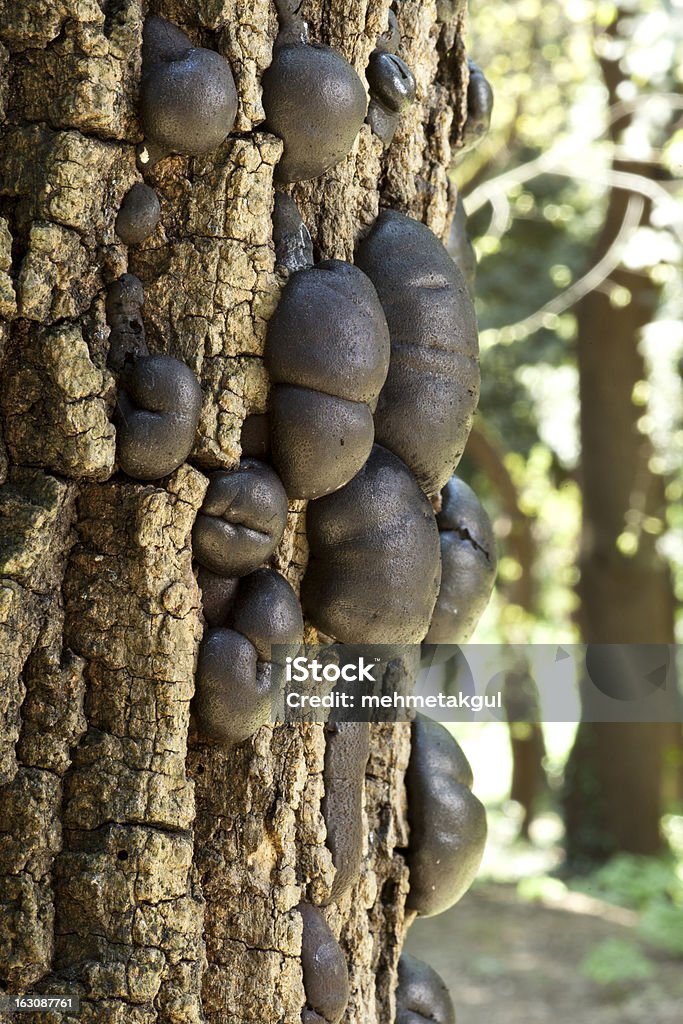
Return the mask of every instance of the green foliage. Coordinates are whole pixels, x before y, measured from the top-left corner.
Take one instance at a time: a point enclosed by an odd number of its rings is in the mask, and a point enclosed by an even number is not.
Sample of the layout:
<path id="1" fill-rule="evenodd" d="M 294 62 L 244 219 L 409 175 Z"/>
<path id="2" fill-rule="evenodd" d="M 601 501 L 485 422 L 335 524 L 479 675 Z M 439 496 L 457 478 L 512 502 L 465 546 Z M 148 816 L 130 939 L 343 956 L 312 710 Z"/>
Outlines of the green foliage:
<path id="1" fill-rule="evenodd" d="M 580 965 L 580 972 L 600 985 L 615 986 L 650 979 L 654 973 L 654 967 L 650 960 L 642 953 L 637 943 L 631 940 L 614 938 L 603 941 L 591 949 Z"/>
<path id="2" fill-rule="evenodd" d="M 642 857 L 621 853 L 587 877 L 573 882 L 574 888 L 605 900 L 637 911 L 639 915 L 637 929 L 641 938 L 669 955 L 683 958 L 683 862 L 673 858 L 662 859 Z"/>
<path id="3" fill-rule="evenodd" d="M 673 129 L 682 104 L 683 42 L 680 4 L 649 0 L 508 0 L 504 5 L 471 4 L 467 47 L 493 85 L 495 99 L 491 134 L 456 167 L 455 178 L 463 196 L 479 261 L 477 285 L 482 355 L 482 391 L 479 412 L 486 425 L 523 464 L 514 473 L 523 494 L 535 488 L 528 478 L 537 469 L 539 447 L 547 451 L 547 487 L 564 522 L 574 515 L 571 529 L 556 540 L 539 521 L 535 528 L 542 561 L 549 547 L 560 546 L 570 562 L 576 559 L 580 508 L 570 487 L 578 461 L 578 382 L 574 346 L 577 326 L 574 310 L 584 276 L 592 270 L 617 156 L 631 172 L 635 196 L 640 182 L 653 206 L 649 225 L 637 229 L 615 260 L 649 277 L 662 299 L 656 321 L 643 339 L 648 357 L 650 392 L 643 381 L 638 399 L 643 398 L 643 426 L 657 449 L 650 471 L 668 474 L 668 521 L 647 521 L 641 528 L 660 534 L 660 552 L 679 568 L 674 585 L 683 599 L 683 560 L 680 446 L 683 435 L 683 391 L 675 363 L 683 360 L 683 331 L 675 325 L 683 317 L 683 298 L 679 284 L 683 229 L 676 207 L 683 150 L 683 131 Z M 571 634 L 571 573 L 556 575 L 545 565 L 538 565 L 537 617 L 542 628 Z M 630 303 L 631 294 L 611 281 L 609 269 L 590 284 L 606 292 L 615 308 Z M 617 66 L 621 77 L 616 105 L 610 109 L 599 61 Z M 617 140 L 610 137 L 609 126 L 625 116 L 630 124 Z M 661 166 L 652 176 L 642 172 L 648 164 Z"/>

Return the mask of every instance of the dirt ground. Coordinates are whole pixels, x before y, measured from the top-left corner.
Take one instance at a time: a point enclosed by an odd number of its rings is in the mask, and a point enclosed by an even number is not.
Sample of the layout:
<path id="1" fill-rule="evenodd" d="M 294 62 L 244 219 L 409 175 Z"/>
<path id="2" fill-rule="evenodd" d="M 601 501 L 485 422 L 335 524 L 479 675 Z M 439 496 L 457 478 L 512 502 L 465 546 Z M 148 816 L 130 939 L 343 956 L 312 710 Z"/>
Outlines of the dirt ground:
<path id="1" fill-rule="evenodd" d="M 440 974 L 450 989 L 456 1007 L 458 1024 L 670 1024 L 683 1023 L 683 965 L 651 950 L 646 951 L 656 967 L 652 978 L 607 990 L 579 973 L 579 964 L 595 945 L 610 938 L 633 938 L 632 924 L 627 913 L 575 894 L 561 904 L 550 906 L 519 901 L 514 885 L 481 883 L 453 909 L 437 917 L 416 921 L 410 929 L 406 950 L 430 963 Z"/>

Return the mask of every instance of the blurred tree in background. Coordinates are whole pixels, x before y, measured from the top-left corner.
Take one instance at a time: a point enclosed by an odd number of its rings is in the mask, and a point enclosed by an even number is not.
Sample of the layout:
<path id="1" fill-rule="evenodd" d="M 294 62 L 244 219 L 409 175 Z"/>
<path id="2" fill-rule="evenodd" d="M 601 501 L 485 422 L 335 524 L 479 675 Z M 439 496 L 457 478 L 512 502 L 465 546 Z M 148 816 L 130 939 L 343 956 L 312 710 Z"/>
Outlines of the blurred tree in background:
<path id="1" fill-rule="evenodd" d="M 683 598 L 683 478 L 680 455 L 683 445 L 681 244 L 683 240 L 680 173 L 683 160 L 683 3 L 513 0 L 501 8 L 472 4 L 470 50 L 493 84 L 496 100 L 491 134 L 456 170 L 478 255 L 483 387 L 479 421 L 463 469 L 498 510 L 498 527 L 503 539 L 500 596 L 487 628 L 503 640 L 670 643 L 674 640 L 676 598 Z M 681 752 L 680 727 L 599 725 L 581 724 L 567 770 L 565 812 L 570 860 L 603 859 L 618 848 L 646 854 L 658 849 L 663 782 Z M 515 752 L 517 776 L 526 750 L 527 766 L 540 766 L 543 745 L 528 728 Z"/>

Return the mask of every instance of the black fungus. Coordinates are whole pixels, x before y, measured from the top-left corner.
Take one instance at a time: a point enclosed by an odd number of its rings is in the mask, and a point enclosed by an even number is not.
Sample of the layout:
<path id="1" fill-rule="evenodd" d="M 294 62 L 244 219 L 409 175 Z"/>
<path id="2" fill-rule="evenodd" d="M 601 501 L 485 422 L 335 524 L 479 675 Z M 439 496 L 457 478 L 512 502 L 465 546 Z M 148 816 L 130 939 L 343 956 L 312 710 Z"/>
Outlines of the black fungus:
<path id="1" fill-rule="evenodd" d="M 376 51 L 371 55 L 367 73 L 367 78 L 371 94 L 376 99 L 389 111 L 393 113 L 400 113 L 414 102 L 416 93 L 416 84 L 414 76 L 404 61 L 396 55 L 385 51 Z"/>
<path id="2" fill-rule="evenodd" d="M 347 643 L 419 643 L 426 635 L 440 583 L 440 556 L 437 524 L 431 506 L 408 469 L 396 456 L 376 444 L 366 464 L 344 488 L 310 503 L 307 510 L 307 533 L 311 557 L 302 584 L 302 603 L 309 620 L 324 633 Z"/>
<path id="3" fill-rule="evenodd" d="M 117 437 L 117 459 L 120 469 L 134 479 L 157 480 L 176 470 L 188 457 L 193 447 L 202 405 L 202 390 L 194 374 L 182 361 L 166 355 L 152 355 L 136 358 L 125 365 L 121 374 L 121 388 L 118 395 L 116 419 Z"/>
<path id="4" fill-rule="evenodd" d="M 281 192 L 276 192 L 273 213 L 273 239 L 276 256 L 276 265 L 285 269 L 291 273 L 312 266 L 314 262 L 312 238 L 304 223 L 297 205 L 291 197 Z"/>
<path id="5" fill-rule="evenodd" d="M 272 459 L 291 498 L 315 498 L 343 486 L 361 467 L 370 453 L 374 432 L 371 412 L 386 376 L 389 357 L 389 336 L 385 318 L 373 285 L 358 268 L 338 260 L 329 260 L 291 275 L 268 327 L 265 358 L 272 382 L 270 414 Z"/>
<path id="6" fill-rule="evenodd" d="M 493 90 L 481 69 L 472 61 L 468 59 L 469 79 L 467 94 L 467 117 L 463 134 L 464 147 L 459 152 L 471 150 L 479 143 L 489 130 L 491 119 L 493 103 Z"/>
<path id="7" fill-rule="evenodd" d="M 228 746 L 237 745 L 253 735 L 262 725 L 271 720 L 274 700 L 277 688 L 276 676 L 270 664 L 258 662 L 256 650 L 247 638 L 234 630 L 223 628 L 213 628 L 206 633 L 200 646 L 196 676 L 193 709 L 202 738 Z"/>
<path id="8" fill-rule="evenodd" d="M 479 395 L 478 339 L 474 310 L 463 277 L 439 239 L 424 225 L 395 211 L 384 211 L 358 249 L 357 262 L 375 285 L 388 322 L 391 339 L 391 359 L 387 379 L 380 395 L 374 417 L 376 440 L 401 458 L 410 468 L 427 494 L 434 494 L 445 485 L 462 455 Z"/>
<path id="9" fill-rule="evenodd" d="M 200 565 L 198 575 L 198 584 L 201 590 L 202 608 L 207 623 L 211 626 L 228 626 L 228 617 L 235 599 L 239 582 L 239 578 L 229 578 L 213 573 Z"/>
<path id="10" fill-rule="evenodd" d="M 283 486 L 275 472 L 265 464 L 253 459 L 243 459 L 234 472 L 219 471 L 212 474 L 203 505 L 196 519 L 193 534 L 193 555 L 199 564 L 217 574 L 231 578 L 246 575 L 258 567 L 273 554 L 283 535 L 287 517 L 287 499 Z"/>
<path id="11" fill-rule="evenodd" d="M 307 1005 L 302 1012 L 302 1021 L 308 1024 L 316 1020 L 315 1014 L 327 1024 L 337 1024 L 343 1015 L 349 1000 L 349 988 L 348 969 L 344 955 L 322 912 L 312 904 L 300 903 L 297 908 L 303 920 L 302 951 L 301 956 L 304 987 Z"/>
<path id="12" fill-rule="evenodd" d="M 192 46 L 190 40 L 178 29 L 160 17 L 146 18 L 143 34 L 143 73 L 141 86 L 140 117 L 151 161 L 164 155 L 176 153 L 194 155 L 210 152 L 221 144 L 233 127 L 237 112 L 237 94 L 231 69 L 224 57 L 214 51 Z"/>
<path id="13" fill-rule="evenodd" d="M 272 63 L 262 77 L 263 99 L 267 128 L 284 141 L 284 153 L 276 169 L 276 180 L 287 182 L 316 178 L 341 161 L 350 151 L 365 117 L 367 103 L 364 88 L 355 70 L 336 50 L 324 45 L 299 42 L 275 46 Z"/>
<path id="14" fill-rule="evenodd" d="M 232 628 L 246 636 L 256 649 L 259 661 L 283 663 L 287 654 L 295 656 L 291 648 L 300 646 L 303 639 L 303 618 L 299 600 L 288 581 L 279 573 L 272 569 L 265 568 L 256 571 L 243 578 L 240 582 L 236 598 L 229 614 Z M 282 644 L 283 650 L 278 652 L 275 648 Z"/>
<path id="15" fill-rule="evenodd" d="M 115 226 L 116 233 L 126 245 L 130 246 L 142 242 L 154 232 L 160 219 L 160 206 L 158 198 L 154 190 L 145 184 L 137 182 L 131 188 L 124 197 L 116 219 Z"/>
<path id="16" fill-rule="evenodd" d="M 118 374 L 130 358 L 144 355 L 148 355 L 142 311 L 144 300 L 144 292 L 142 284 L 138 278 L 131 274 L 124 274 L 109 286 L 106 298 L 106 317 L 110 330 L 107 365 Z"/>
<path id="17" fill-rule="evenodd" d="M 254 413 L 246 417 L 242 424 L 240 442 L 243 457 L 253 458 L 262 460 L 268 458 L 270 451 L 270 428 L 268 414 Z"/>
<path id="18" fill-rule="evenodd" d="M 398 962 L 398 986 L 396 992 L 396 1011 L 395 1024 L 456 1024 L 455 1010 L 448 990 L 439 975 L 427 964 L 403 952 Z"/>
<path id="19" fill-rule="evenodd" d="M 330 722 L 326 727 L 326 742 L 323 778 L 325 791 L 322 806 L 327 832 L 327 845 L 331 852 L 336 874 L 330 896 L 330 900 L 340 900 L 358 880 L 362 863 L 363 843 L 363 824 L 362 820 L 364 777 L 369 754 L 370 725 L 366 722 L 340 722 Z"/>
<path id="20" fill-rule="evenodd" d="M 486 816 L 483 806 L 471 792 L 472 776 L 470 767 L 460 747 L 442 724 L 418 715 L 411 726 L 411 753 L 406 776 L 410 833 L 407 860 L 409 871 L 409 891 L 406 907 L 422 916 L 431 916 L 445 911 L 462 897 L 474 880 L 482 857 L 486 839 Z"/>
<path id="21" fill-rule="evenodd" d="M 442 508 L 437 518 L 440 534 L 442 569 L 441 586 L 429 631 L 424 642 L 428 644 L 457 644 L 466 642 L 472 634 L 489 600 L 495 580 L 496 570 L 495 539 L 488 515 L 471 488 L 455 475 L 442 491 Z"/>

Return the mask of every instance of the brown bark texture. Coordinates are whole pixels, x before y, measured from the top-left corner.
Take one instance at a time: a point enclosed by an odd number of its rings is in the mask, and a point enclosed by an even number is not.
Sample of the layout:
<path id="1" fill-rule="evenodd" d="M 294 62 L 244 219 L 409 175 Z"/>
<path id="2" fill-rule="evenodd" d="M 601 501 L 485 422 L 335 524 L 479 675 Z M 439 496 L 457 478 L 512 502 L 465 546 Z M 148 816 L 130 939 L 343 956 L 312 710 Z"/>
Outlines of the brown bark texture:
<path id="1" fill-rule="evenodd" d="M 243 418 L 266 409 L 269 385 L 262 361 L 265 327 L 280 295 L 272 239 L 273 173 L 283 146 L 264 130 L 259 78 L 270 63 L 278 20 L 268 0 L 0 0 L 0 403 L 2 434 L 0 465 L 0 976 L 7 992 L 77 993 L 83 1002 L 78 1021 L 102 1024 L 299 1024 L 304 998 L 300 958 L 302 918 L 291 911 L 301 899 L 322 903 L 335 875 L 321 811 L 325 738 L 322 725 L 266 727 L 231 753 L 192 738 L 190 715 L 197 650 L 204 629 L 189 536 L 212 469 L 237 465 Z M 417 102 L 405 113 L 388 152 L 364 124 L 349 157 L 318 180 L 291 187 L 321 258 L 353 258 L 354 245 L 385 205 L 411 214 L 445 240 L 456 198 L 447 174 L 465 116 L 464 3 L 404 0 L 397 7 L 404 57 L 417 78 Z M 231 62 L 239 94 L 238 120 L 230 137 L 208 157 L 168 157 L 144 175 L 161 201 L 161 224 L 144 243 L 128 251 L 113 230 L 122 197 L 141 176 L 136 166 L 142 26 L 147 14 L 162 15 Z M 325 915 L 347 954 L 352 992 L 344 1024 L 391 1024 L 407 887 L 404 773 L 409 753 L 409 726 L 375 725 L 365 784 L 366 856 L 358 887 Z M 161 484 L 138 484 L 115 471 L 114 379 L 106 365 L 108 334 L 104 306 L 107 285 L 129 270 L 145 284 L 144 321 L 150 350 L 180 357 L 200 378 L 205 403 L 191 460 Z M 362 74 L 386 21 L 388 0 L 303 1 L 312 40 L 334 45 Z M 297 502 L 274 562 L 296 588 L 305 565 L 304 503 Z M 77 1018 L 43 1013 L 21 1017 L 46 1023 Z"/>

